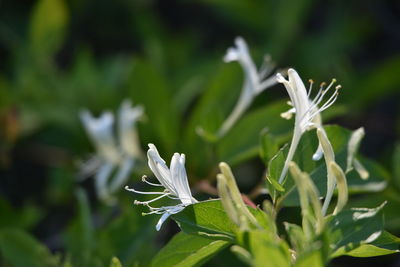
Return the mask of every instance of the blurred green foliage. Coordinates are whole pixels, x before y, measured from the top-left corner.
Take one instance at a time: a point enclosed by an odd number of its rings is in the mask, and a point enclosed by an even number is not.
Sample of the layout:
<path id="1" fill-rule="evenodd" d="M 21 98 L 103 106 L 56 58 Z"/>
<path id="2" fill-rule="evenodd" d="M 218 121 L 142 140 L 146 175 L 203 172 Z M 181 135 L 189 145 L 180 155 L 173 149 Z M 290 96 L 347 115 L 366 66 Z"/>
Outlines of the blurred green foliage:
<path id="1" fill-rule="evenodd" d="M 4 1 L 0 10 L 0 168 L 0 262 L 9 266 L 108 266 L 119 266 L 118 259 L 110 261 L 114 255 L 126 266 L 148 265 L 152 257 L 176 230 L 172 225 L 156 237 L 154 227 L 155 218 L 140 216 L 141 209 L 132 205 L 132 197 L 122 191 L 119 196 L 120 202 L 117 207 L 106 207 L 95 198 L 91 181 L 78 182 L 77 177 L 78 161 L 85 159 L 92 150 L 78 118 L 79 111 L 85 107 L 97 113 L 108 109 L 115 110 L 123 99 L 130 98 L 134 103 L 145 106 L 146 117 L 138 126 L 143 149 L 148 142 L 155 143 L 166 156 L 178 151 L 186 154 L 188 175 L 195 192 L 205 199 L 214 191 L 205 189 L 204 181 L 213 186 L 218 162 L 227 161 L 235 167 L 239 185 L 250 192 L 260 180 L 263 168 L 271 159 L 268 148 L 276 148 L 289 140 L 292 123 L 279 118 L 279 114 L 286 109 L 283 87 L 272 88 L 260 95 L 250 109 L 227 135 L 212 145 L 195 133 L 198 126 L 214 133 L 229 113 L 238 97 L 242 82 L 241 69 L 234 64 L 222 64 L 222 56 L 237 34 L 246 37 L 255 58 L 261 60 L 263 53 L 268 52 L 279 67 L 295 67 L 303 77 L 309 77 L 318 82 L 336 77 L 344 87 L 335 108 L 324 114 L 325 118 L 353 129 L 365 125 L 366 137 L 360 151 L 382 164 L 370 172 L 387 180 L 388 186 L 384 191 L 369 193 L 368 197 L 353 197 L 348 205 L 374 207 L 388 199 L 388 204 L 384 209 L 388 230 L 400 234 L 398 210 L 400 206 L 399 145 L 393 146 L 400 134 L 400 114 L 398 102 L 400 94 L 400 65 L 399 4 L 395 1 L 373 1 L 250 0 L 144 1 L 37 0 L 33 1 Z M 229 266 L 232 255 L 226 252 L 209 263 Z M 138 182 L 143 170 L 137 170 L 130 183 Z M 262 161 L 258 159 L 260 143 L 266 149 L 261 151 Z"/>

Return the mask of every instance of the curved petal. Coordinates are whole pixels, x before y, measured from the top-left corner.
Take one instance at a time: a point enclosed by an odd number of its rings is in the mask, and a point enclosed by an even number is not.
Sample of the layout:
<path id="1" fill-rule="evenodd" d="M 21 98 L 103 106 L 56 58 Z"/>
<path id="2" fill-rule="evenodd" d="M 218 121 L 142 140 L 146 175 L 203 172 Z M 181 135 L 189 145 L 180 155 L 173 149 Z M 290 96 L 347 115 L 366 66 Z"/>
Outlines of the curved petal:
<path id="1" fill-rule="evenodd" d="M 82 121 L 86 131 L 99 153 L 102 157 L 111 162 L 116 163 L 120 160 L 119 154 L 116 148 L 115 138 L 113 133 L 114 115 L 110 112 L 104 112 L 101 116 L 97 118 L 93 117 L 89 111 L 85 110 L 80 113 L 80 117 Z"/>
<path id="2" fill-rule="evenodd" d="M 130 100 L 123 101 L 119 110 L 118 118 L 119 120 L 118 129 L 120 144 L 121 148 L 130 156 L 138 158 L 142 156 L 142 152 L 140 148 L 137 132 L 135 125 L 139 118 L 143 115 L 144 111 L 143 107 L 139 106 L 133 108 Z"/>
<path id="3" fill-rule="evenodd" d="M 158 231 L 160 230 L 162 225 L 168 218 L 171 214 L 167 212 L 163 214 L 157 223 L 156 228 L 157 232 Z"/>
<path id="4" fill-rule="evenodd" d="M 196 202 L 196 200 L 192 197 L 190 189 L 186 172 L 185 167 L 185 155 L 181 154 L 179 158 L 179 167 L 177 168 L 177 172 L 176 176 L 173 176 L 174 182 L 175 187 L 178 194 L 178 196 L 183 204 L 186 205 L 192 204 Z"/>
<path id="5" fill-rule="evenodd" d="M 114 165 L 110 163 L 105 163 L 105 164 L 101 166 L 97 173 L 95 177 L 95 184 L 96 192 L 99 198 L 103 200 L 106 200 L 110 198 L 110 193 L 107 186 L 107 182 L 109 179 L 111 174 L 114 167 Z"/>
<path id="6" fill-rule="evenodd" d="M 158 180 L 164 187 L 172 192 L 174 191 L 170 173 L 170 171 L 167 166 L 165 162 L 160 156 L 156 148 L 153 144 L 149 144 L 149 150 L 147 151 L 148 161 L 149 168 L 150 168 Z"/>
<path id="7" fill-rule="evenodd" d="M 114 193 L 119 189 L 120 189 L 129 177 L 130 172 L 135 164 L 135 160 L 132 158 L 129 158 L 125 159 L 122 165 L 119 169 L 115 176 L 111 181 L 109 188 L 110 193 Z"/>

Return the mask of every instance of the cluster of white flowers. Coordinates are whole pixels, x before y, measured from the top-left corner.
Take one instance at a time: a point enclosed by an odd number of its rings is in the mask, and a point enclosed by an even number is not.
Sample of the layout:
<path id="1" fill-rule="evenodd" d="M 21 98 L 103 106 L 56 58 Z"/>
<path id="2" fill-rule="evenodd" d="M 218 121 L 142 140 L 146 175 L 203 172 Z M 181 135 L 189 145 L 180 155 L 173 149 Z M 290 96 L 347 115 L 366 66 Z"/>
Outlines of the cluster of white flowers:
<path id="1" fill-rule="evenodd" d="M 118 140 L 115 136 L 114 131 L 114 114 L 108 111 L 104 112 L 97 118 L 93 117 L 91 113 L 87 110 L 83 110 L 80 114 L 81 119 L 86 130 L 91 140 L 97 151 L 96 155 L 83 165 L 81 172 L 83 177 L 87 177 L 93 174 L 95 175 L 95 183 L 96 191 L 100 199 L 108 202 L 112 201 L 112 194 L 122 187 L 129 175 L 137 160 L 141 158 L 142 154 L 135 125 L 137 121 L 143 114 L 143 107 L 132 107 L 131 101 L 127 100 L 121 104 L 118 114 Z"/>
<path id="2" fill-rule="evenodd" d="M 265 57 L 264 63 L 258 71 L 251 57 L 246 42 L 238 36 L 235 40 L 235 47 L 229 48 L 224 58 L 224 62 L 238 61 L 242 68 L 245 76 L 241 94 L 232 112 L 221 126 L 218 133 L 218 137 L 225 135 L 250 105 L 255 97 L 267 88 L 279 83 L 284 84 L 290 99 L 288 103 L 291 107 L 288 111 L 281 114 L 282 118 L 289 119 L 295 114 L 293 135 L 289 151 L 279 178 L 278 182 L 283 185 L 290 165 L 292 171 L 297 171 L 292 161 L 302 135 L 308 130 L 316 129 L 319 142 L 318 148 L 312 158 L 318 160 L 324 157 L 327 168 L 327 193 L 321 211 L 324 216 L 336 186 L 341 190 L 335 212 L 339 211 L 347 201 L 347 186 L 345 174 L 339 165 L 335 161 L 334 151 L 322 124 L 320 113 L 330 107 L 336 101 L 340 87 L 334 78 L 329 85 L 322 83 L 317 93 L 311 98 L 314 81 L 310 80 L 310 86 L 308 91 L 298 73 L 293 69 L 268 77 L 276 66 L 270 62 L 269 57 Z M 121 106 L 119 113 L 119 145 L 115 139 L 113 133 L 114 118 L 112 113 L 106 111 L 97 120 L 87 111 L 82 112 L 81 117 L 88 133 L 97 149 L 98 154 L 96 158 L 99 167 L 96 176 L 96 183 L 100 198 L 107 198 L 124 183 L 136 160 L 141 157 L 141 153 L 134 125 L 143 112 L 141 107 L 132 108 L 130 102 L 124 102 Z M 187 206 L 198 202 L 191 193 L 185 168 L 185 155 L 177 153 L 173 155 L 169 169 L 153 144 L 148 144 L 149 148 L 147 152 L 148 164 L 159 183 L 151 183 L 144 175 L 142 181 L 149 185 L 164 188 L 156 192 L 144 192 L 125 186 L 125 190 L 144 195 L 158 195 L 149 201 L 141 201 L 135 200 L 134 204 L 147 206 L 151 210 L 143 215 L 160 213 L 161 217 L 155 227 L 158 231 L 169 216 L 180 212 Z M 219 188 L 230 198 L 224 202 L 234 214 L 238 213 L 232 203 L 241 203 L 239 190 L 234 195 L 226 188 L 236 188 L 232 182 L 233 176 L 225 165 L 221 165 L 224 176 L 219 175 Z M 364 178 L 368 177 L 368 173 L 354 156 L 364 132 L 360 129 L 351 139 L 348 148 L 347 173 L 354 167 L 360 174 Z M 166 197 L 180 202 L 173 206 L 154 207 L 149 204 Z M 106 185 L 115 166 L 121 166 L 110 186 Z M 251 221 L 251 216 L 242 212 Z M 232 216 L 238 221 L 242 217 Z"/>

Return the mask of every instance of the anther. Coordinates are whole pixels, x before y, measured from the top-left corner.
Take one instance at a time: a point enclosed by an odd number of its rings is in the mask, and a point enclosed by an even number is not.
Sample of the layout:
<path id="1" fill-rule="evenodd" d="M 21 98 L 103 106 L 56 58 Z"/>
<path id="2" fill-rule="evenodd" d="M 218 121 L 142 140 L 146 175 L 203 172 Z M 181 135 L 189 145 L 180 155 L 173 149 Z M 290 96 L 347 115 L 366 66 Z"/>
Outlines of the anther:
<path id="1" fill-rule="evenodd" d="M 143 175 L 142 178 L 142 182 L 146 182 L 146 180 L 147 176 L 145 175 Z"/>
<path id="2" fill-rule="evenodd" d="M 325 87 L 326 86 L 326 82 L 322 82 L 320 85 L 320 87 Z"/>
<path id="3" fill-rule="evenodd" d="M 310 84 L 313 84 L 315 82 L 311 79 L 308 80 Z"/>
<path id="4" fill-rule="evenodd" d="M 340 85 L 338 85 L 334 88 L 337 90 L 341 89 L 343 87 Z"/>
<path id="5" fill-rule="evenodd" d="M 334 77 L 332 80 L 332 83 L 336 83 L 337 81 Z"/>

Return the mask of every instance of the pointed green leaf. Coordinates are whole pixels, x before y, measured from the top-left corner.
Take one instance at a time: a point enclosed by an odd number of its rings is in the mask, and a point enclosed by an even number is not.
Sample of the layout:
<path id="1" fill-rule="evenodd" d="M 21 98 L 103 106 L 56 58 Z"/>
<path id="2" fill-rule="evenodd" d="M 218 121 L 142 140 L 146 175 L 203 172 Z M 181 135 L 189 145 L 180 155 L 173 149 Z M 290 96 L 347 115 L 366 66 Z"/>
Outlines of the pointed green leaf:
<path id="1" fill-rule="evenodd" d="M 289 250 L 287 244 L 283 241 L 271 236 L 269 232 L 256 230 L 253 231 L 242 233 L 242 246 L 246 248 L 250 253 L 252 257 L 252 265 L 262 267 L 260 266 L 280 267 L 291 266 L 291 260 Z"/>
<path id="2" fill-rule="evenodd" d="M 331 217 L 328 226 L 330 237 L 331 245 L 336 256 L 336 251 L 339 250 L 350 251 L 358 247 L 362 244 L 370 243 L 376 240 L 381 234 L 383 230 L 383 214 L 382 209 L 385 203 L 375 209 L 361 208 L 355 208 L 348 210 L 344 210 Z"/>
<path id="3" fill-rule="evenodd" d="M 198 203 L 188 206 L 181 212 L 172 216 L 172 217 L 178 224 L 183 231 L 189 234 L 195 234 L 211 238 L 230 240 L 234 238 L 237 227 L 230 219 L 225 212 L 220 200 L 211 200 Z"/>
<path id="4" fill-rule="evenodd" d="M 266 164 L 272 159 L 279 149 L 279 144 L 276 136 L 272 133 L 270 131 L 267 127 L 261 132 L 260 143 L 260 156 L 261 158 L 264 162 Z"/>
<path id="5" fill-rule="evenodd" d="M 400 238 L 397 237 L 385 231 L 375 240 L 371 243 L 367 244 L 363 244 L 353 250 L 347 251 L 344 249 L 340 249 L 334 253 L 333 257 L 337 257 L 342 255 L 346 255 L 356 257 L 372 257 L 386 255 L 400 252 Z"/>
<path id="6" fill-rule="evenodd" d="M 179 139 L 179 119 L 178 112 L 172 101 L 172 96 L 170 91 L 168 88 L 168 83 L 164 75 L 158 71 L 156 67 L 143 60 L 137 59 L 134 64 L 130 81 L 128 94 L 131 97 L 135 104 L 143 105 L 145 116 L 147 119 L 147 123 L 140 124 L 141 136 L 143 143 L 150 143 L 159 140 L 159 146 L 169 151 L 172 151 Z"/>
<path id="7" fill-rule="evenodd" d="M 194 266 L 199 266 L 223 249 L 229 245 L 229 242 L 220 240 L 213 240 L 194 235 L 190 235 L 183 232 L 180 232 L 171 239 L 167 245 L 163 247 L 161 251 L 156 255 L 151 264 L 151 266 L 166 266 L 164 267 L 173 266 L 177 267 Z"/>
<path id="8" fill-rule="evenodd" d="M 282 101 L 278 101 L 244 115 L 220 141 L 217 145 L 217 151 L 221 160 L 233 164 L 237 163 L 257 155 L 259 151 L 260 132 L 267 126 L 270 132 L 270 133 L 275 135 L 278 139 L 287 134 L 291 126 L 287 121 L 281 119 L 279 115 L 286 107 L 286 103 Z M 268 151 L 272 154 L 274 154 L 278 151 Z"/>
<path id="9" fill-rule="evenodd" d="M 59 258 L 55 256 L 51 255 L 48 249 L 32 237 L 26 233 L 17 229 L 2 229 L 0 232 L 0 250 L 1 258 L 3 258 L 8 265 L 18 267 L 33 266 L 31 267 L 54 266 L 59 266 Z"/>
<path id="10" fill-rule="evenodd" d="M 308 251 L 301 254 L 297 256 L 296 261 L 294 265 L 296 267 L 311 267 L 309 266 L 316 267 L 320 267 L 325 266 L 321 250 L 318 246 L 317 248 L 309 249 Z"/>

